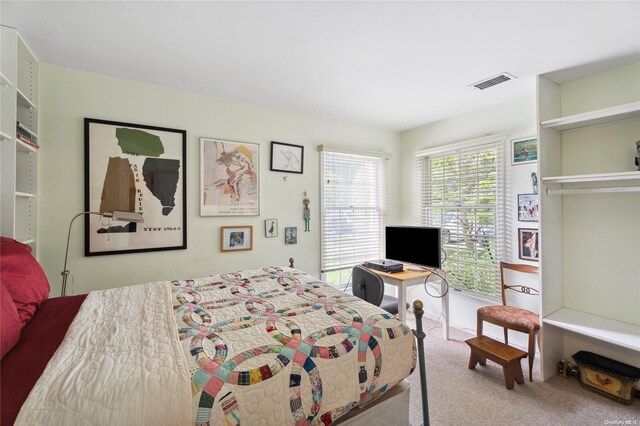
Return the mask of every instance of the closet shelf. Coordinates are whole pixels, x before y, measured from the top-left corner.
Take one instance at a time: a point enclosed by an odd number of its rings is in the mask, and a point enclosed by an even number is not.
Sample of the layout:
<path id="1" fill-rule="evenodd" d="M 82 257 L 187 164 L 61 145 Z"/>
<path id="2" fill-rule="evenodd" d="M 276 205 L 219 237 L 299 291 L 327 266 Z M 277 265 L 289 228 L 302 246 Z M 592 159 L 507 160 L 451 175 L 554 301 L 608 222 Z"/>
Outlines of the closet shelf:
<path id="1" fill-rule="evenodd" d="M 17 142 L 16 148 L 18 151 L 30 153 L 33 152 L 33 153 L 37 152 L 38 148 L 35 147 L 24 142 L 19 139 L 16 139 L 16 144 Z"/>
<path id="2" fill-rule="evenodd" d="M 31 193 L 22 192 L 16 191 L 15 194 L 16 197 L 32 198 L 35 197 L 35 194 Z"/>
<path id="3" fill-rule="evenodd" d="M 543 318 L 543 323 L 567 330 L 630 349 L 636 351 L 640 351 L 640 326 L 603 317 L 564 307 Z"/>
<path id="4" fill-rule="evenodd" d="M 561 184 L 574 183 L 586 183 L 609 182 L 613 182 L 631 181 L 636 180 L 640 182 L 640 171 L 631 171 L 627 172 L 604 173 L 598 174 L 576 175 L 545 177 L 541 178 L 542 182 L 547 183 L 557 183 Z"/>
<path id="5" fill-rule="evenodd" d="M 10 140 L 12 139 L 11 135 L 8 134 L 4 132 L 0 131 L 0 140 Z"/>
<path id="6" fill-rule="evenodd" d="M 17 95 L 17 105 L 23 107 L 29 108 L 36 109 L 36 105 L 32 102 L 33 101 L 19 90 L 21 89 L 16 89 Z"/>
<path id="7" fill-rule="evenodd" d="M 636 118 L 640 118 L 640 101 L 630 103 L 603 109 L 558 118 L 544 121 L 540 123 L 542 128 L 548 128 L 563 131 L 571 130 L 584 127 L 597 125 L 627 119 Z"/>
<path id="8" fill-rule="evenodd" d="M 3 74 L 0 71 L 0 86 L 12 86 L 12 84 L 10 80 Z"/>

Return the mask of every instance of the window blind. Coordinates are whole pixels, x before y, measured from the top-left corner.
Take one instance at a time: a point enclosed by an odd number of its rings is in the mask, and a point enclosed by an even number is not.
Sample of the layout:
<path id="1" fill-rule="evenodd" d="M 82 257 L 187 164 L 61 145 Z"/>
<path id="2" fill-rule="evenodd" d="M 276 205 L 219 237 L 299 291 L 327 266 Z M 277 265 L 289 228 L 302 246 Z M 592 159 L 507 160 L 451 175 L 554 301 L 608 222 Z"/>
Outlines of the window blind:
<path id="1" fill-rule="evenodd" d="M 321 233 L 321 269 L 324 273 L 352 267 L 365 261 L 382 257 L 386 208 L 385 203 L 385 156 L 378 157 L 322 150 L 321 155 L 321 210 L 322 214 Z"/>
<path id="2" fill-rule="evenodd" d="M 449 280 L 452 287 L 492 296 L 499 295 L 499 261 L 503 258 L 504 246 L 504 174 L 504 139 L 487 142 L 485 137 L 481 142 L 460 144 L 460 148 L 448 150 L 438 148 L 432 155 L 427 152 L 416 156 L 416 168 L 419 185 L 419 209 L 418 216 L 420 223 L 426 226 L 436 226 L 442 228 L 442 245 L 447 257 L 442 266 L 451 271 Z"/>

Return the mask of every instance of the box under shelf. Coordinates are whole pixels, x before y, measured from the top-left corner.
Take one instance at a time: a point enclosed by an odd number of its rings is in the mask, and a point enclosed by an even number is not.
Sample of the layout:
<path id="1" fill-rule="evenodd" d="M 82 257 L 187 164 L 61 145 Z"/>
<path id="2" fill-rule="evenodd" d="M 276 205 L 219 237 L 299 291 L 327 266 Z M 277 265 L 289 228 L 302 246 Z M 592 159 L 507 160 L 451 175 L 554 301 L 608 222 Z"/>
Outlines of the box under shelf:
<path id="1" fill-rule="evenodd" d="M 636 351 L 640 351 L 640 326 L 611 319 L 568 308 L 562 308 L 543 318 L 543 324 L 553 326 L 579 334 L 627 348 Z"/>
<path id="2" fill-rule="evenodd" d="M 558 118 L 544 121 L 540 123 L 540 127 L 554 129 L 560 131 L 564 131 L 613 122 L 627 119 L 640 118 L 640 101 L 630 103 L 616 106 Z"/>

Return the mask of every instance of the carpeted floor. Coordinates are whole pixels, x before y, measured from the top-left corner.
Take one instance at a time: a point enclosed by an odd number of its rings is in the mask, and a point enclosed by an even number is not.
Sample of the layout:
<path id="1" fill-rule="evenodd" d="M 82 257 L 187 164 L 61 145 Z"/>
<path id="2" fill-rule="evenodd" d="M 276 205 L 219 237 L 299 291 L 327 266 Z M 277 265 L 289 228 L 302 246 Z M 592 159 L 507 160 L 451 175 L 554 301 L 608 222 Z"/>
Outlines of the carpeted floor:
<path id="1" fill-rule="evenodd" d="M 576 376 L 566 379 L 556 376 L 546 382 L 540 381 L 538 356 L 535 360 L 533 382 L 528 382 L 528 364 L 526 359 L 521 362 L 526 382 L 522 385 L 515 384 L 514 390 L 507 390 L 504 384 L 502 367 L 490 361 L 484 367 L 479 365 L 473 370 L 468 369 L 469 348 L 464 342 L 471 334 L 452 328 L 449 341 L 443 340 L 441 325 L 424 318 L 424 329 L 429 331 L 425 340 L 426 365 L 430 424 L 435 426 L 446 425 L 565 425 L 640 425 L 640 399 L 636 398 L 632 404 L 628 406 L 582 388 Z M 420 391 L 420 375 L 417 367 L 408 379 L 411 384 L 411 424 L 415 426 L 423 424 Z M 411 311 L 408 315 L 408 325 L 415 329 L 415 319 Z"/>

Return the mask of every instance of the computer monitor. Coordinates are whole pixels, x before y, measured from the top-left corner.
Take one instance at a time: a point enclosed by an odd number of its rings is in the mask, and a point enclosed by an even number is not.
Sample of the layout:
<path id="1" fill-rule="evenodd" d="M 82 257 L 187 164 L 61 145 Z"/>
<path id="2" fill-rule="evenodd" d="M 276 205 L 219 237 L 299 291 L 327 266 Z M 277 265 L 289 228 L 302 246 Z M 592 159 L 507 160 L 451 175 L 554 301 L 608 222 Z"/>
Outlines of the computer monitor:
<path id="1" fill-rule="evenodd" d="M 436 227 L 406 226 L 387 226 L 385 235 L 386 257 L 387 259 L 405 263 L 410 263 L 424 267 L 441 268 L 441 229 Z"/>

